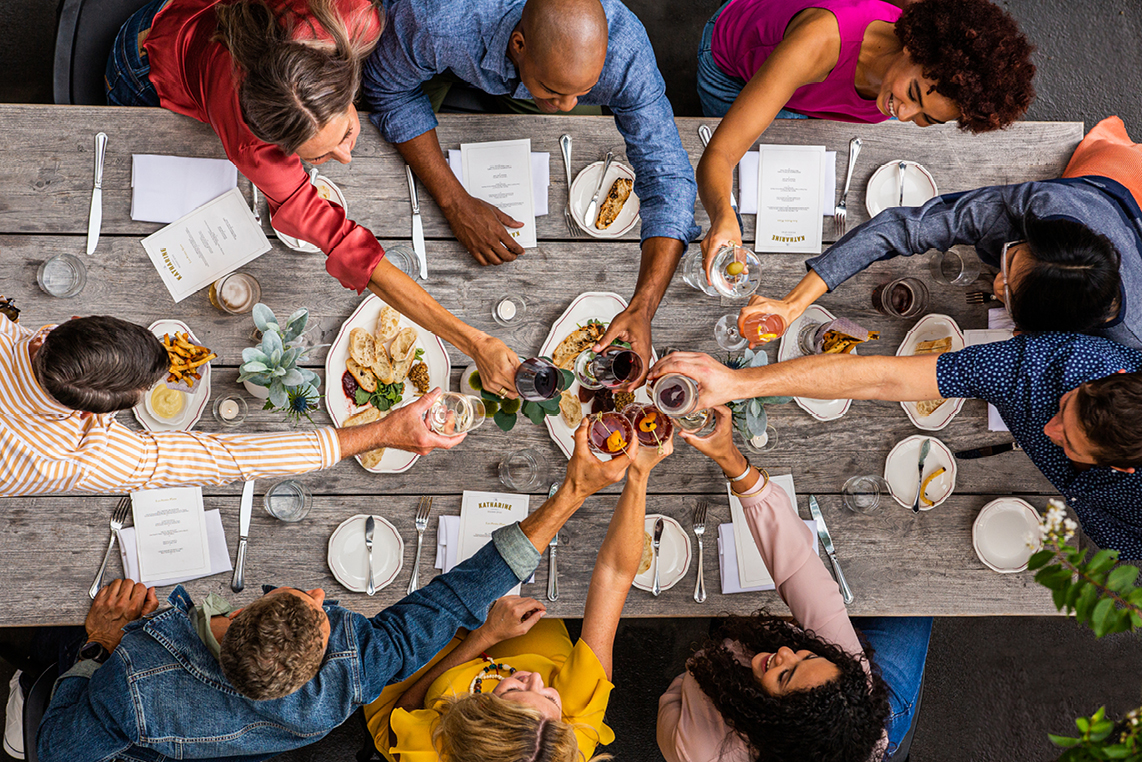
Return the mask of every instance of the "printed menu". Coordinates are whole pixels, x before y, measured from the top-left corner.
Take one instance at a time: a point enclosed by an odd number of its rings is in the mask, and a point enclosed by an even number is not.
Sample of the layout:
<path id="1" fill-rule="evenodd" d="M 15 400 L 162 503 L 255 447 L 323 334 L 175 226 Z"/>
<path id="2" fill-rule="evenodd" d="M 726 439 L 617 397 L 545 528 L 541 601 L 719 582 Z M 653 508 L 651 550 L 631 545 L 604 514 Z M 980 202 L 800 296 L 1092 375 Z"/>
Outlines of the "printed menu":
<path id="1" fill-rule="evenodd" d="M 755 250 L 760 253 L 820 253 L 822 242 L 822 188 L 826 179 L 825 146 L 761 145 L 758 166 L 758 206 Z"/>
<path id="2" fill-rule="evenodd" d="M 142 244 L 176 303 L 270 250 L 271 246 L 238 189 L 234 188 L 142 240 Z"/>
<path id="3" fill-rule="evenodd" d="M 496 529 L 525 519 L 528 514 L 529 496 L 522 494 L 501 493 L 464 490 L 462 498 L 459 526 L 459 541 L 456 559 L 457 563 L 462 562 L 472 556 L 491 540 L 491 535 Z M 512 590 L 510 594 L 520 594 L 520 585 Z"/>
<path id="4" fill-rule="evenodd" d="M 131 494 L 132 508 L 140 576 L 149 580 L 163 580 L 177 578 L 190 578 L 207 574 L 211 569 L 202 492 L 201 487 L 179 487 L 140 491 Z"/>
<path id="5" fill-rule="evenodd" d="M 506 228 L 524 249 L 537 247 L 536 217 L 533 190 L 531 148 L 530 139 L 461 144 L 461 150 L 464 184 L 469 194 L 491 204 L 524 225 L 520 228 Z"/>

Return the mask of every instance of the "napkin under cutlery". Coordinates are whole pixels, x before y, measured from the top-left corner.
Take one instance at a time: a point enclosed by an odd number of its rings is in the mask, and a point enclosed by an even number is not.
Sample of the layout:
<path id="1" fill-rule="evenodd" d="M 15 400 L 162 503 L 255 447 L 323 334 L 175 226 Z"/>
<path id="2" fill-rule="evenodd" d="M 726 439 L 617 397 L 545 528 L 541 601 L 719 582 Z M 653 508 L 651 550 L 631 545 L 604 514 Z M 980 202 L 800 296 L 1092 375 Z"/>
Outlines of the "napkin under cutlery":
<path id="1" fill-rule="evenodd" d="M 733 523 L 725 523 L 718 526 L 718 543 L 721 586 L 722 594 L 775 590 L 775 586 L 771 577 L 769 582 L 750 587 L 742 587 L 740 580 Z M 803 521 L 812 533 L 811 544 L 816 547 L 817 525 L 815 520 L 809 519 Z M 819 548 L 815 548 L 815 552 L 819 552 Z M 749 541 L 752 543 L 752 534 Z"/>
<path id="2" fill-rule="evenodd" d="M 132 199 L 131 220 L 164 223 L 173 222 L 237 186 L 238 174 L 236 166 L 228 160 L 140 154 L 134 154 L 132 158 Z"/>

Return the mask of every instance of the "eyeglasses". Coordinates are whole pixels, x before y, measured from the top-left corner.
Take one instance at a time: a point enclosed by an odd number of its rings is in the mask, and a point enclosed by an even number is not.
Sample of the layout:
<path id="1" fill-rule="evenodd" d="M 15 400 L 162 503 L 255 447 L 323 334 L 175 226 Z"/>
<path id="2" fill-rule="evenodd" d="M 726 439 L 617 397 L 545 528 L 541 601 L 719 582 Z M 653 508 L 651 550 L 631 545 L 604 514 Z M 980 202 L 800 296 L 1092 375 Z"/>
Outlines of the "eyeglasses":
<path id="1" fill-rule="evenodd" d="M 1019 240 L 1005 243 L 1002 249 L 1000 259 L 1000 269 L 1004 284 L 1004 306 L 1009 316 L 1012 316 L 1011 305 L 1011 296 L 1008 273 L 1009 255 L 1010 250 L 1025 243 L 1023 240 Z"/>

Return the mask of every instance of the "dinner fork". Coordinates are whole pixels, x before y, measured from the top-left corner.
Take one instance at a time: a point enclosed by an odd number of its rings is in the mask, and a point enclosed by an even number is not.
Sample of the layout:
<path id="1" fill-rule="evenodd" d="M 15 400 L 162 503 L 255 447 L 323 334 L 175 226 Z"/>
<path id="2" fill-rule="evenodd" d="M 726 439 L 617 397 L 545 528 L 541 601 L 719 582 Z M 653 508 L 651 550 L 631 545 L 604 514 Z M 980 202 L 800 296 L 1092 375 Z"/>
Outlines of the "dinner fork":
<path id="1" fill-rule="evenodd" d="M 419 499 L 414 521 L 417 532 L 417 544 L 412 573 L 407 593 L 411 594 L 417 590 L 419 585 L 419 567 L 421 556 L 423 537 L 424 533 L 428 526 L 429 515 L 432 507 L 432 497 L 423 496 Z"/>
<path id="2" fill-rule="evenodd" d="M 982 291 L 974 291 L 972 292 L 967 292 L 965 296 L 967 303 L 973 305 L 980 305 L 992 302 L 999 302 L 998 298 L 993 293 Z"/>
<path id="3" fill-rule="evenodd" d="M 90 598 L 94 599 L 102 586 L 102 581 L 111 551 L 115 542 L 117 532 L 123 528 L 124 522 L 131 508 L 130 496 L 122 497 L 114 510 L 109 523 L 110 529 L 110 536 L 109 543 L 101 564 L 93 582 L 88 592 Z"/>
<path id="4" fill-rule="evenodd" d="M 694 600 L 699 603 L 705 602 L 707 596 L 704 584 L 704 574 L 703 537 L 705 530 L 706 515 L 709 505 L 707 500 L 699 500 L 695 508 L 693 516 L 693 531 L 698 541 L 698 563 L 697 580 L 694 595 Z"/>
<path id="5" fill-rule="evenodd" d="M 850 141 L 849 150 L 849 156 L 845 183 L 841 197 L 834 210 L 834 223 L 835 233 L 838 238 L 844 235 L 846 231 L 847 205 L 847 198 L 849 191 L 855 163 L 862 146 L 862 140 L 857 136 Z"/>
<path id="6" fill-rule="evenodd" d="M 571 186 L 573 181 L 571 169 L 571 160 L 572 138 L 570 134 L 565 134 L 560 137 L 560 145 L 566 174 L 568 194 L 568 199 L 564 211 L 564 216 L 569 235 L 574 238 L 581 238 L 584 234 L 574 220 L 571 208 Z"/>

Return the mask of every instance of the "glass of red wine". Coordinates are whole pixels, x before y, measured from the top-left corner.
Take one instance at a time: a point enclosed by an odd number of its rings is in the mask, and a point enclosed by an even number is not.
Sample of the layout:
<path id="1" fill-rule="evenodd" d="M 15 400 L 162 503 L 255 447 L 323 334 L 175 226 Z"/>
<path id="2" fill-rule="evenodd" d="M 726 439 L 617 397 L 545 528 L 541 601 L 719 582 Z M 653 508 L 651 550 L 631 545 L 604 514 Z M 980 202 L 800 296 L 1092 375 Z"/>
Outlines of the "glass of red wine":
<path id="1" fill-rule="evenodd" d="M 550 400 L 559 396 L 564 389 L 564 379 L 562 371 L 550 361 L 542 358 L 531 358 L 522 362 L 517 370 L 514 379 L 516 388 L 521 398 L 525 400 L 538 402 Z"/>
<path id="2" fill-rule="evenodd" d="M 596 355 L 588 349 L 578 357 L 575 364 L 575 373 L 581 385 L 589 389 L 598 389 L 602 388 L 613 389 L 618 388 L 640 376 L 644 366 L 642 358 L 634 350 L 617 345 L 611 345 Z"/>
<path id="3" fill-rule="evenodd" d="M 591 422 L 588 434 L 589 447 L 594 453 L 616 456 L 626 452 L 635 435 L 633 426 L 626 416 L 617 412 L 605 412 L 591 416 Z"/>
<path id="4" fill-rule="evenodd" d="M 926 311 L 929 303 L 929 293 L 925 283 L 915 278 L 900 278 L 878 286 L 872 294 L 872 302 L 874 309 L 887 316 L 902 318 L 912 318 Z"/>

